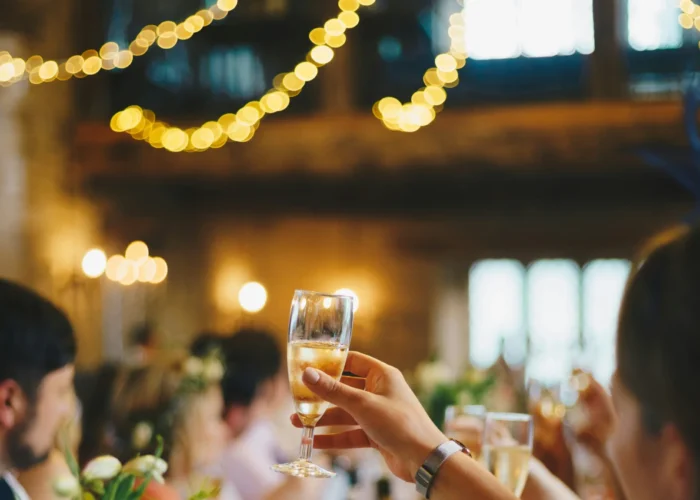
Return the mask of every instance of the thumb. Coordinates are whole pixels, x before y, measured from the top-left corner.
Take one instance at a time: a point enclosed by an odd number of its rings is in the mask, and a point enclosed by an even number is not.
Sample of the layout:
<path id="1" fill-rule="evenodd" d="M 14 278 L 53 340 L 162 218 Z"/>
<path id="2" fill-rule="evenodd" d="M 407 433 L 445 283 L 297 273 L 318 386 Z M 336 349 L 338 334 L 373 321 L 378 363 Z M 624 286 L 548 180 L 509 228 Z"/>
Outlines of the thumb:
<path id="1" fill-rule="evenodd" d="M 366 392 L 353 388 L 336 380 L 320 370 L 308 367 L 304 371 L 302 379 L 306 386 L 313 392 L 328 402 L 346 410 L 350 409 L 364 398 L 368 396 Z"/>

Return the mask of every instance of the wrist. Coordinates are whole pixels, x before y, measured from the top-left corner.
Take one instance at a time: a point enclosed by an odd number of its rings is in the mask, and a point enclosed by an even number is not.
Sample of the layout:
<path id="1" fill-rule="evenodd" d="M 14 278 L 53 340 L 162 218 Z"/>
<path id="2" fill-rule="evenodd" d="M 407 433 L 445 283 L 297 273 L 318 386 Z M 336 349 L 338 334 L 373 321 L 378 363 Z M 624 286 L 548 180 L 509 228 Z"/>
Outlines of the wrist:
<path id="1" fill-rule="evenodd" d="M 427 435 L 422 436 L 413 443 L 412 442 L 411 451 L 406 455 L 409 457 L 408 466 L 411 476 L 414 477 L 425 461 L 437 447 L 449 440 L 445 435 L 436 428 L 434 432 L 431 432 Z"/>

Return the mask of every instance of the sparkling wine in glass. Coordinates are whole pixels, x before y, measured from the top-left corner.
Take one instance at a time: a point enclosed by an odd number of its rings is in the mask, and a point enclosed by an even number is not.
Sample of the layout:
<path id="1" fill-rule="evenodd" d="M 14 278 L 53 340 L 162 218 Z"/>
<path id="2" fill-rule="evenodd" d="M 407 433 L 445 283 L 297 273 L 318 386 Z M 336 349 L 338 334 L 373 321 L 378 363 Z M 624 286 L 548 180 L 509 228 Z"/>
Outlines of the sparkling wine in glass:
<path id="1" fill-rule="evenodd" d="M 341 378 L 344 368 L 351 338 L 353 322 L 353 298 L 349 296 L 322 294 L 314 292 L 296 291 L 291 306 L 287 355 L 290 384 L 296 411 L 303 425 L 302 440 L 298 459 L 294 462 L 272 466 L 273 470 L 293 476 L 323 478 L 333 477 L 335 473 L 326 470 L 311 462 L 315 426 L 328 407 L 328 403 L 314 393 L 303 383 L 302 376 L 306 368 L 310 367 L 324 372 L 337 380 Z"/>
<path id="2" fill-rule="evenodd" d="M 529 469 L 529 463 L 532 452 L 533 438 L 533 424 L 531 415 L 510 413 L 488 413 L 485 420 L 482 455 L 482 461 L 493 475 L 507 488 L 518 497 L 521 495 L 527 480 Z"/>
<path id="3" fill-rule="evenodd" d="M 470 451 L 476 460 L 480 459 L 482 451 L 482 443 L 484 424 L 487 413 L 486 407 L 479 405 L 453 405 L 446 408 L 444 423 L 445 433 L 448 438 L 454 439 L 465 445 Z"/>

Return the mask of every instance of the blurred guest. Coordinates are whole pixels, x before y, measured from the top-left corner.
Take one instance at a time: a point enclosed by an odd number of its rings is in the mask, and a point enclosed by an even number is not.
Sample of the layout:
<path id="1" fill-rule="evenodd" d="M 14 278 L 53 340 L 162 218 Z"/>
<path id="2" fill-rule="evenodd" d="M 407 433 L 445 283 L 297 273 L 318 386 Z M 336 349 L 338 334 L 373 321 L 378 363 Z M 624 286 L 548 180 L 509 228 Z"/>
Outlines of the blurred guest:
<path id="1" fill-rule="evenodd" d="M 94 370 L 77 372 L 75 380 L 76 392 L 82 408 L 82 425 L 81 429 L 82 439 L 79 445 L 77 456 L 81 464 L 85 464 L 94 457 L 111 453 L 115 445 L 115 438 L 110 404 L 113 399 L 113 392 L 119 368 L 112 364 L 105 364 Z"/>
<path id="2" fill-rule="evenodd" d="M 64 453 L 68 451 L 76 456 L 81 439 L 81 408 L 77 396 L 73 395 L 72 400 L 70 417 L 66 419 L 60 429 L 55 442 L 54 448 L 50 453 L 47 460 L 31 468 L 18 471 L 18 480 L 32 500 L 59 500 L 63 498 L 55 493 L 53 485 L 57 477 L 72 475 Z"/>
<path id="3" fill-rule="evenodd" d="M 28 498 L 24 490 L 10 473 L 10 469 L 27 469 L 43 462 L 49 457 L 61 424 L 70 415 L 73 392 L 73 366 L 76 350 L 75 340 L 72 327 L 65 314 L 48 301 L 26 288 L 0 278 L 0 475 L 4 478 L 0 485 L 0 499 Z"/>
<path id="4" fill-rule="evenodd" d="M 202 490 L 220 489 L 219 500 L 235 500 L 239 498 L 234 486 L 224 481 L 218 468 L 222 451 L 228 440 L 228 430 L 223 420 L 223 400 L 219 383 L 224 368 L 218 359 L 192 357 L 174 367 L 154 364 L 147 367 L 133 368 L 125 371 L 119 375 L 115 390 L 113 409 L 115 418 L 116 442 L 116 455 L 125 461 L 137 454 L 152 453 L 156 446 L 157 436 L 161 436 L 165 442 L 164 458 L 170 464 L 166 481 L 170 488 L 152 496 L 161 499 L 177 491 L 180 497 L 185 499 Z"/>
<path id="5" fill-rule="evenodd" d="M 289 400 L 288 379 L 279 345 L 273 335 L 264 331 L 246 329 L 238 332 L 226 340 L 224 347 L 226 363 L 226 373 L 222 385 L 226 409 L 226 421 L 234 439 L 224 454 L 223 467 L 226 477 L 232 480 L 244 500 L 310 498 L 322 484 L 317 481 L 306 481 L 282 475 L 271 470 L 272 465 L 288 461 L 278 444 L 279 438 L 272 420 L 284 407 L 284 402 Z"/>
<path id="6" fill-rule="evenodd" d="M 143 366 L 148 364 L 152 361 L 157 350 L 157 333 L 153 326 L 149 323 L 145 323 L 136 327 L 133 331 L 131 337 L 132 344 L 126 355 L 125 362 L 130 365 L 137 366 Z"/>

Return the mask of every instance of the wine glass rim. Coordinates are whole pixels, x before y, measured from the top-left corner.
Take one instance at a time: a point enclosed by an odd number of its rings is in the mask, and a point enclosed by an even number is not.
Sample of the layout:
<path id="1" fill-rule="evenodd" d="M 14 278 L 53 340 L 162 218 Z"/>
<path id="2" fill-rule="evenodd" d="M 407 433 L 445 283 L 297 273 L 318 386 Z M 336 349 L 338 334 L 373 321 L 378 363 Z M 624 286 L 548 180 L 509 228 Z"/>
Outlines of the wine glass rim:
<path id="1" fill-rule="evenodd" d="M 486 415 L 487 420 L 511 421 L 512 422 L 532 422 L 532 417 L 530 414 L 520 413 L 496 412 L 488 412 Z"/>
<path id="2" fill-rule="evenodd" d="M 295 295 L 315 296 L 331 298 L 345 298 L 353 300 L 355 299 L 351 295 L 335 294 L 318 292 L 306 290 L 297 289 L 295 291 Z"/>

